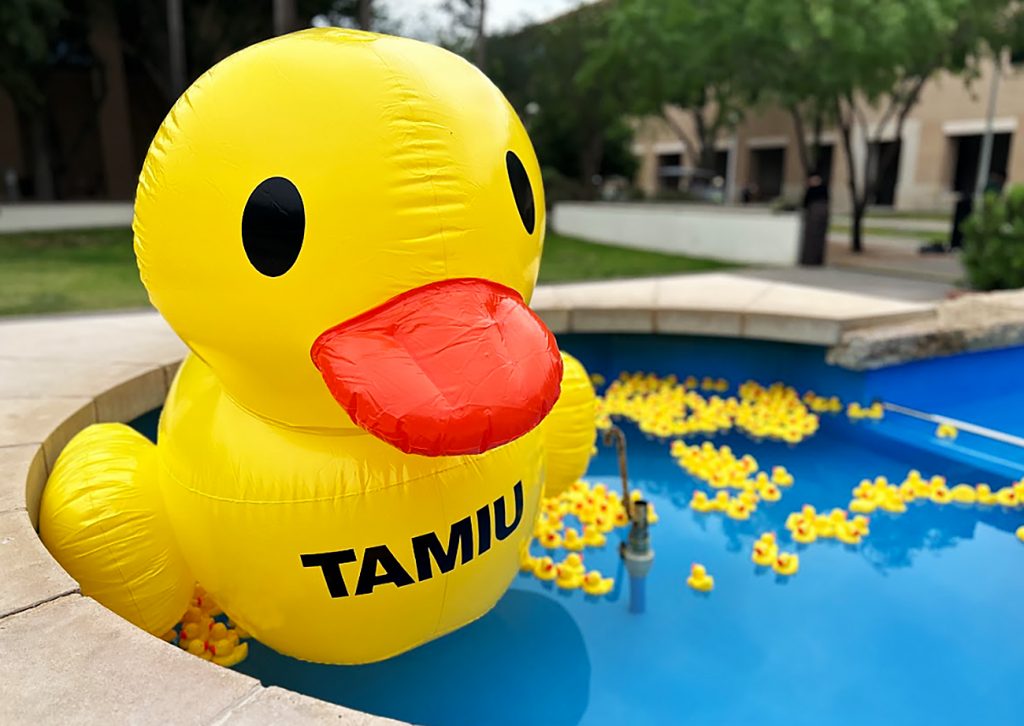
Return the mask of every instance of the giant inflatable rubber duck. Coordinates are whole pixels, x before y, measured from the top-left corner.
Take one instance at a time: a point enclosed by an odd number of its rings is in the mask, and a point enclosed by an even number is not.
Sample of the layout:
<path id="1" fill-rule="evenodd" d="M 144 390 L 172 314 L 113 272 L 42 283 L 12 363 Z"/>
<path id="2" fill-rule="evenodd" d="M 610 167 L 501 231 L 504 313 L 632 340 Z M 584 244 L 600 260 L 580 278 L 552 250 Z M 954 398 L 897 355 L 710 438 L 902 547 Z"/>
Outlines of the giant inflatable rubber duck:
<path id="1" fill-rule="evenodd" d="M 558 399 L 562 365 L 554 337 L 526 305 L 535 285 L 544 231 L 544 203 L 538 164 L 524 128 L 503 95 L 473 65 L 425 43 L 343 29 L 313 29 L 259 43 L 230 57 L 199 78 L 175 105 L 155 137 L 141 173 L 134 219 L 135 254 L 152 302 L 191 350 L 173 382 L 161 418 L 156 447 L 121 424 L 90 426 L 67 447 L 51 476 L 42 501 L 41 536 L 54 555 L 81 584 L 82 590 L 150 632 L 163 633 L 182 615 L 198 580 L 232 619 L 257 639 L 283 653 L 311 661 L 351 664 L 382 660 L 460 627 L 491 609 L 517 573 L 541 495 L 543 452 L 539 425 Z"/>

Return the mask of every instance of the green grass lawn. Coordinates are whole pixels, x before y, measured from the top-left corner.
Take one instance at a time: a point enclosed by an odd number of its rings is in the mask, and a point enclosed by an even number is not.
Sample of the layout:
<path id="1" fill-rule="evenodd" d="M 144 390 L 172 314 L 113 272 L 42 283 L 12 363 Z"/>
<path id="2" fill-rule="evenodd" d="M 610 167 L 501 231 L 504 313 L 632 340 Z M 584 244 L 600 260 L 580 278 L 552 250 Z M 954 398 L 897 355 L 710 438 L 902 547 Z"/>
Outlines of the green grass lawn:
<path id="1" fill-rule="evenodd" d="M 949 233 L 945 231 L 937 232 L 912 230 L 901 228 L 890 228 L 864 225 L 862 232 L 866 236 L 873 236 L 915 239 L 923 243 L 948 241 Z M 836 234 L 849 234 L 851 228 L 847 225 L 830 225 L 829 232 Z"/>
<path id="2" fill-rule="evenodd" d="M 728 264 L 711 260 L 685 257 L 595 244 L 549 232 L 546 238 L 539 279 L 543 283 L 548 283 L 650 276 L 721 269 L 732 266 Z"/>
<path id="3" fill-rule="evenodd" d="M 140 281 L 132 247 L 132 232 L 128 229 L 106 229 L 101 230 L 24 233 L 0 235 L 0 315 L 144 307 L 148 304 L 146 292 Z"/>
<path id="4" fill-rule="evenodd" d="M 134 308 L 148 305 L 146 292 L 140 282 L 132 248 L 132 234 L 128 228 L 0 235 L 0 315 Z M 548 233 L 539 280 L 546 283 L 658 275 L 725 268 L 723 263 L 593 244 Z"/>

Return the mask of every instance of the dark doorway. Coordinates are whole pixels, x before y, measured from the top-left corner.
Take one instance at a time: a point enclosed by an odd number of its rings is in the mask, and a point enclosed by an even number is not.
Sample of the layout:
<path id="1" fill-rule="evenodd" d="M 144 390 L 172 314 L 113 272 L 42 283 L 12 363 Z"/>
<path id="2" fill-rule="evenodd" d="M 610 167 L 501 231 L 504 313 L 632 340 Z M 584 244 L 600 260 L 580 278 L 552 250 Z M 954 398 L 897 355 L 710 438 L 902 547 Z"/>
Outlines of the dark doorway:
<path id="1" fill-rule="evenodd" d="M 725 150 L 721 150 L 714 153 L 714 158 L 713 167 L 711 170 L 716 177 L 720 177 L 724 180 L 726 180 L 728 176 L 728 169 L 729 151 Z"/>
<path id="2" fill-rule="evenodd" d="M 753 197 L 756 201 L 771 201 L 781 195 L 784 176 L 785 148 L 760 148 L 751 150 L 751 167 L 750 178 L 756 188 L 752 189 Z"/>
<path id="3" fill-rule="evenodd" d="M 666 191 L 679 190 L 682 173 L 682 155 L 679 153 L 669 153 L 657 155 L 657 182 L 659 190 Z"/>
<path id="4" fill-rule="evenodd" d="M 869 150 L 871 167 L 877 170 L 877 180 L 874 197 L 869 201 L 873 204 L 883 206 L 894 206 L 901 151 L 901 141 L 895 141 L 870 144 Z M 882 163 L 888 154 L 892 154 L 890 160 L 882 167 Z"/>
<path id="5" fill-rule="evenodd" d="M 950 190 L 964 194 L 973 194 L 977 180 L 978 167 L 983 139 L 983 135 L 968 135 L 964 136 L 949 137 L 953 145 L 955 163 Z M 999 174 L 1005 179 L 1007 170 L 1012 134 L 1008 133 L 994 133 L 990 170 L 990 174 Z"/>

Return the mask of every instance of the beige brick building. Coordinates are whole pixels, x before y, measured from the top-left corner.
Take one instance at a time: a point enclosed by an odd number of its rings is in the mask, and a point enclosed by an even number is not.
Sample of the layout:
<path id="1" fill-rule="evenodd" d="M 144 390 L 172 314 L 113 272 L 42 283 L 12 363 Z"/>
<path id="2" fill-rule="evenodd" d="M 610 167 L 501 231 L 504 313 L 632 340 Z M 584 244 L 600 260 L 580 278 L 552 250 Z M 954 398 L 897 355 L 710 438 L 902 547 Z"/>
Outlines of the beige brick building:
<path id="1" fill-rule="evenodd" d="M 957 190 L 973 190 L 995 64 L 989 63 L 968 89 L 961 78 L 944 73 L 925 85 L 919 102 L 907 118 L 893 169 L 882 170 L 875 205 L 903 210 L 950 210 Z M 757 201 L 766 202 L 779 197 L 798 200 L 803 190 L 803 176 L 791 117 L 780 108 L 762 108 L 751 111 L 737 130 L 718 139 L 715 169 L 725 200 L 738 202 L 746 189 Z M 634 140 L 634 151 L 640 159 L 637 183 L 648 195 L 677 188 L 689 165 L 682 143 L 662 118 L 648 118 L 639 123 Z M 1016 139 L 1024 114 L 1024 70 L 1006 63 L 1000 75 L 994 119 L 995 142 L 991 170 L 1005 174 L 1009 183 L 1024 183 L 1024 144 Z M 827 128 L 822 137 L 826 167 L 830 165 L 831 192 L 836 209 L 848 208 L 847 165 L 837 130 Z M 692 121 L 685 112 L 675 109 L 675 120 L 694 137 Z M 854 152 L 858 159 L 871 152 L 863 138 L 854 138 Z M 894 127 L 881 130 L 882 143 L 896 143 Z M 881 117 L 880 109 L 870 121 Z"/>

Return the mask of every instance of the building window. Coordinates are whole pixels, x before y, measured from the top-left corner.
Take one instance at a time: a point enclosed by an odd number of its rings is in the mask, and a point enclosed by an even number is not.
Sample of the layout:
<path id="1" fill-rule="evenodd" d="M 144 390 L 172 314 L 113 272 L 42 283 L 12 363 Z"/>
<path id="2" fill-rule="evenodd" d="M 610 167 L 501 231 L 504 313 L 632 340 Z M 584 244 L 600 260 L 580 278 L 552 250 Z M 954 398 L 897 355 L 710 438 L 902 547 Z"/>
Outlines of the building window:
<path id="1" fill-rule="evenodd" d="M 658 188 L 667 191 L 679 189 L 683 170 L 682 163 L 682 155 L 679 153 L 667 153 L 657 155 L 657 166 Z"/>
<path id="2" fill-rule="evenodd" d="M 979 134 L 948 137 L 952 145 L 953 171 L 950 181 L 950 190 L 961 194 L 972 195 L 976 186 L 978 168 L 983 140 L 983 136 Z M 990 182 L 998 182 L 1006 179 L 1010 149 L 1012 140 L 1012 133 L 994 133 L 990 170 Z"/>
<path id="3" fill-rule="evenodd" d="M 750 162 L 751 166 L 749 177 L 751 181 L 749 189 L 749 198 L 753 201 L 767 202 L 778 198 L 782 193 L 785 165 L 785 146 L 776 148 L 756 148 L 751 150 Z"/>

